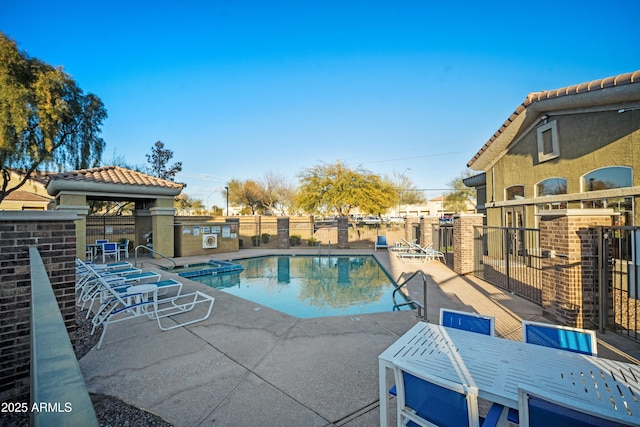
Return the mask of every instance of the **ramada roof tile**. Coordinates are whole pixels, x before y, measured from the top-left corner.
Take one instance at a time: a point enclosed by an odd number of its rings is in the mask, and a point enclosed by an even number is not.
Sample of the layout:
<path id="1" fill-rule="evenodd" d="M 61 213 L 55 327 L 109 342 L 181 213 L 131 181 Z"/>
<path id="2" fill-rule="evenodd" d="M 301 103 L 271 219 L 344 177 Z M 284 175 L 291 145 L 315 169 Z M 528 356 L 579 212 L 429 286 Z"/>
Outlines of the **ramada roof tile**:
<path id="1" fill-rule="evenodd" d="M 181 189 L 185 185 L 174 182 L 165 180 L 132 170 L 116 166 L 106 166 L 95 168 L 78 170 L 69 172 L 57 173 L 48 175 L 50 180 L 66 180 L 92 182 L 101 183 L 130 185 L 160 187 Z"/>

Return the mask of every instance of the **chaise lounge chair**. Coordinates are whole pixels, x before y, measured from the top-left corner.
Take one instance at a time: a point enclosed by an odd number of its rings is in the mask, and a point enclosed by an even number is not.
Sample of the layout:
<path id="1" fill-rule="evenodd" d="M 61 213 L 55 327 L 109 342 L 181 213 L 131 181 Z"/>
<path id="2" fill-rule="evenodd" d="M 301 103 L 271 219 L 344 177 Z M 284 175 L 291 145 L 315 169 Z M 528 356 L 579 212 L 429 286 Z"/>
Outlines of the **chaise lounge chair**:
<path id="1" fill-rule="evenodd" d="M 141 317 L 145 317 L 156 320 L 160 329 L 164 331 L 193 324 L 207 319 L 211 314 L 215 298 L 200 291 L 164 298 L 158 298 L 157 286 L 153 284 L 123 288 L 114 286 L 99 275 L 96 278 L 100 286 L 101 299 L 102 303 L 92 319 L 92 335 L 99 326 L 104 327 L 96 348 L 100 349 L 107 329 L 110 324 Z M 197 307 L 202 307 L 199 315 L 182 317 Z"/>

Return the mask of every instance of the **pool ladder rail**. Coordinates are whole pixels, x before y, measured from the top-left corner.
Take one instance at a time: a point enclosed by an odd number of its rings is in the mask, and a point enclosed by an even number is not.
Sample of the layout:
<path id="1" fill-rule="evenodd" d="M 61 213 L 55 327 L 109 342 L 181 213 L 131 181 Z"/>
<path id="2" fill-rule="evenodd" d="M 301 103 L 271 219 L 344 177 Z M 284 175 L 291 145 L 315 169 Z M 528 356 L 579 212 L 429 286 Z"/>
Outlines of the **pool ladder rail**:
<path id="1" fill-rule="evenodd" d="M 398 284 L 395 290 L 393 291 L 392 296 L 394 304 L 394 309 L 409 305 L 413 305 L 418 307 L 417 317 L 422 319 L 423 321 L 427 322 L 427 278 L 425 273 L 421 270 L 417 270 L 405 279 L 402 283 Z M 423 302 L 421 303 L 412 299 L 408 294 L 406 297 L 409 301 L 397 303 L 395 297 L 397 292 L 398 292 L 410 282 L 416 275 L 420 275 L 422 279 L 423 285 Z M 398 282 L 402 278 L 403 274 L 398 278 Z"/>
<path id="2" fill-rule="evenodd" d="M 175 268 L 177 265 L 175 261 L 175 260 L 154 250 L 150 247 L 145 245 L 139 245 L 135 247 L 134 252 L 134 267 L 137 267 L 138 255 L 138 249 L 145 249 L 151 254 L 155 254 L 169 261 L 173 264 L 171 268 Z M 161 267 L 163 267 L 158 264 L 153 263 L 151 264 L 157 265 Z"/>

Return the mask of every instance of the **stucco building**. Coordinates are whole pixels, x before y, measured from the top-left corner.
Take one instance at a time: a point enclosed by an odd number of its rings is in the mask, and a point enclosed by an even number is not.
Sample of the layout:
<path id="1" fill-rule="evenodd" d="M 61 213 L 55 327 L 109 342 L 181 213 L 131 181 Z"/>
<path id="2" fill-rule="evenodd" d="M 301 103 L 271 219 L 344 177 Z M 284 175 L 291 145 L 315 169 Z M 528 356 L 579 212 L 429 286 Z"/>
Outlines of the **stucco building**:
<path id="1" fill-rule="evenodd" d="M 554 90 L 529 93 L 523 102 L 466 165 L 480 173 L 463 181 L 477 190 L 478 211 L 486 214 L 486 225 L 514 227 L 538 227 L 538 212 L 552 210 L 607 208 L 619 213 L 617 225 L 640 225 L 640 216 L 636 204 L 640 198 L 640 177 L 635 172 L 640 170 L 640 70 Z"/>
<path id="2" fill-rule="evenodd" d="M 0 210 L 45 210 L 52 209 L 55 201 L 50 197 L 45 188 L 46 180 L 46 173 L 34 172 L 19 189 L 11 192 L 0 202 Z M 11 170 L 9 174 L 8 188 L 13 188 L 25 177 L 20 172 Z"/>

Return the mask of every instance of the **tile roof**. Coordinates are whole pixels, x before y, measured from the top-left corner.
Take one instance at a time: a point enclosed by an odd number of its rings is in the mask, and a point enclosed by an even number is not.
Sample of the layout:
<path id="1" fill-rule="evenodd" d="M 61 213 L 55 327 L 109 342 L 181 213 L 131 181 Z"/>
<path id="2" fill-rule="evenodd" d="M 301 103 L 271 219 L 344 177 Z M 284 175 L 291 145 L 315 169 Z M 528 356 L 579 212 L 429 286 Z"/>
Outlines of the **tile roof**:
<path id="1" fill-rule="evenodd" d="M 182 184 L 158 178 L 139 172 L 116 166 L 105 166 L 96 168 L 79 170 L 68 172 L 49 174 L 48 177 L 50 181 L 55 180 L 80 181 L 99 183 L 157 187 L 181 189 L 185 186 Z"/>
<path id="2" fill-rule="evenodd" d="M 48 202 L 52 199 L 42 196 L 38 195 L 37 194 L 22 190 L 15 190 L 8 194 L 3 200 L 10 201 L 17 201 L 40 202 Z"/>
<path id="3" fill-rule="evenodd" d="M 636 71 L 574 85 L 558 89 L 530 93 L 523 102 L 510 116 L 503 124 L 466 165 L 471 166 L 480 156 L 505 130 L 514 120 L 532 104 L 537 102 L 565 96 L 576 95 L 589 92 L 593 92 L 609 88 L 631 84 L 640 83 L 640 70 Z"/>

